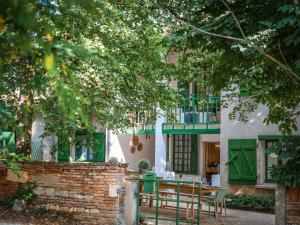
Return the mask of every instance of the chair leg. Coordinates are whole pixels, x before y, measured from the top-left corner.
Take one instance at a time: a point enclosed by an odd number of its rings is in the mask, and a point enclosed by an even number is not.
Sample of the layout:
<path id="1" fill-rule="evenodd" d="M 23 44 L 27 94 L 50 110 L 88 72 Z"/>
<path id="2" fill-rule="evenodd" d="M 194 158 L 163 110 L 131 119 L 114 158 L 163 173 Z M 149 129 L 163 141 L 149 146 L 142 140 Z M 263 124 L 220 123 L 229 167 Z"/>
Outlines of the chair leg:
<path id="1" fill-rule="evenodd" d="M 218 203 L 215 202 L 214 205 L 214 211 L 215 221 L 217 219 L 218 211 Z"/>
<path id="2" fill-rule="evenodd" d="M 224 206 L 225 218 L 227 216 L 226 213 L 226 204 L 224 199 Z"/>

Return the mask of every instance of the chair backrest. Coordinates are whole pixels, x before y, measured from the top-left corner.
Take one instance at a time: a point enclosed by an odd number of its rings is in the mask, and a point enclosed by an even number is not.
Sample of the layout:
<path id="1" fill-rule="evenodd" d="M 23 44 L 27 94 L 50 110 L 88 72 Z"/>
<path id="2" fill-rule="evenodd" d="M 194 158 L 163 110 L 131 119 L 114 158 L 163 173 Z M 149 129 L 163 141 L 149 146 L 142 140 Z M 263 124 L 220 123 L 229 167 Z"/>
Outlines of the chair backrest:
<path id="1" fill-rule="evenodd" d="M 226 189 L 221 189 L 217 192 L 216 197 L 217 198 L 215 198 L 217 202 L 223 202 L 223 201 L 226 196 L 227 195 L 231 193 Z"/>

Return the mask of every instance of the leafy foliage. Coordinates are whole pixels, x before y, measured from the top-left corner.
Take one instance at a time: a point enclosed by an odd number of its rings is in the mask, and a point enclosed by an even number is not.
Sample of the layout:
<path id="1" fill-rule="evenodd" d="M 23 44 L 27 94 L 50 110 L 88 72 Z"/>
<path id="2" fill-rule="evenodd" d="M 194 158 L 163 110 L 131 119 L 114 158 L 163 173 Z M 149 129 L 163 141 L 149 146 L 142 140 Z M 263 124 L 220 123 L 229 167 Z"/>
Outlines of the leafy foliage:
<path id="1" fill-rule="evenodd" d="M 140 172 L 147 171 L 145 170 L 149 169 L 150 165 L 150 162 L 149 161 L 145 159 L 141 159 L 138 163 L 138 168 Z"/>
<path id="2" fill-rule="evenodd" d="M 279 125 L 279 130 L 285 134 L 290 134 L 297 129 L 296 120 L 300 113 L 299 109 L 300 97 L 300 77 L 299 62 L 300 56 L 297 47 L 299 48 L 299 1 L 228 1 L 224 0 L 188 1 L 175 1 L 156 1 L 153 7 L 162 13 L 164 20 L 169 26 L 170 35 L 166 38 L 168 45 L 180 50 L 189 49 L 194 55 L 193 61 L 200 62 L 191 66 L 194 76 L 201 79 L 206 60 L 204 54 L 214 56 L 214 62 L 210 68 L 204 72 L 207 78 L 203 83 L 208 83 L 213 87 L 215 92 L 226 91 L 225 106 L 235 105 L 230 118 L 247 121 L 247 113 L 255 110 L 258 104 L 263 104 L 269 107 L 269 113 L 265 121 L 268 124 L 274 123 Z M 243 89 L 252 100 L 240 96 L 240 89 Z M 200 50 L 201 54 L 197 54 Z"/>
<path id="3" fill-rule="evenodd" d="M 132 125 L 126 115 L 138 111 L 152 110 L 159 105 L 163 108 L 172 103 L 173 96 L 170 86 L 162 82 L 170 76 L 169 69 L 161 55 L 164 49 L 161 43 L 162 31 L 149 16 L 150 9 L 133 1 L 121 4 L 114 1 L 88 1 L 84 2 L 75 0 L 59 1 L 47 1 L 23 0 L 9 1 L 1 0 L 0 19 L 0 68 L 1 72 L 0 93 L 0 128 L 5 129 L 10 128 L 17 132 L 17 149 L 29 156 L 31 145 L 31 125 L 35 115 L 40 115 L 44 117 L 46 122 L 45 135 L 54 134 L 65 134 L 70 135 L 81 129 L 88 129 L 92 134 L 94 121 L 107 128 L 118 130 Z"/>
<path id="4" fill-rule="evenodd" d="M 1 206 L 6 209 L 10 208 L 13 206 L 15 199 L 21 200 L 25 200 L 27 204 L 32 204 L 32 202 L 36 199 L 37 195 L 34 192 L 34 185 L 30 184 L 27 184 L 20 186 L 14 195 L 13 195 L 1 200 L 0 202 L 0 206 Z"/>
<path id="5" fill-rule="evenodd" d="M 23 161 L 21 162 L 27 161 L 31 161 L 32 159 L 22 154 L 17 154 L 13 151 L 10 149 L 1 147 L 0 150 L 0 167 L 2 163 L 3 164 L 7 164 L 7 165 L 14 173 L 18 175 L 20 171 L 20 167 L 18 166 L 18 162 Z"/>
<path id="6" fill-rule="evenodd" d="M 192 76 L 176 77 L 184 81 L 188 77 L 195 81 L 199 78 L 197 83 L 202 89 L 208 85 L 213 88 L 213 93 L 223 93 L 223 106 L 232 108 L 229 118 L 233 120 L 248 121 L 248 113 L 256 110 L 258 105 L 262 104 L 268 107 L 268 114 L 263 122 L 268 125 L 277 124 L 280 132 L 286 135 L 291 135 L 298 130 L 297 123 L 300 113 L 300 54 L 299 50 L 300 45 L 299 16 L 300 8 L 299 1 L 290 0 L 286 1 L 281 0 L 275 1 L 269 0 L 265 1 L 253 0 L 241 1 L 215 0 L 195 1 L 197 0 L 183 1 L 172 0 L 166 1 L 160 0 L 153 2 L 153 8 L 159 12 L 164 23 L 168 24 L 168 37 L 164 40 L 170 48 L 178 49 L 178 52 L 183 52 L 184 59 L 177 62 L 183 66 L 188 62 L 195 62 L 187 64 Z M 274 167 L 273 173 L 278 177 L 278 181 L 289 186 L 294 186 L 298 181 L 299 168 L 298 144 L 293 151 L 280 150 L 280 157 L 290 158 L 287 163 Z"/>
<path id="7" fill-rule="evenodd" d="M 112 164 L 117 163 L 120 161 L 115 157 L 111 157 L 108 159 L 108 163 L 114 163 Z"/>
<path id="8" fill-rule="evenodd" d="M 17 191 L 14 196 L 15 199 L 20 199 L 24 200 L 29 204 L 30 204 L 36 199 L 37 195 L 37 194 L 34 193 L 34 185 L 31 184 L 21 185 L 20 187 Z"/>
<path id="9" fill-rule="evenodd" d="M 280 162 L 279 165 L 272 167 L 271 172 L 272 177 L 279 181 L 286 186 L 291 187 L 295 187 L 296 185 L 300 185 L 300 137 L 284 137 L 280 142 L 270 147 L 266 152 L 269 153 L 273 153 L 277 154 Z"/>
<path id="10" fill-rule="evenodd" d="M 248 210 L 255 211 L 273 213 L 275 212 L 275 201 L 274 197 L 265 195 L 266 196 L 258 195 L 231 195 L 226 197 L 226 198 L 231 200 L 230 201 L 226 201 L 226 207 L 236 209 Z"/>

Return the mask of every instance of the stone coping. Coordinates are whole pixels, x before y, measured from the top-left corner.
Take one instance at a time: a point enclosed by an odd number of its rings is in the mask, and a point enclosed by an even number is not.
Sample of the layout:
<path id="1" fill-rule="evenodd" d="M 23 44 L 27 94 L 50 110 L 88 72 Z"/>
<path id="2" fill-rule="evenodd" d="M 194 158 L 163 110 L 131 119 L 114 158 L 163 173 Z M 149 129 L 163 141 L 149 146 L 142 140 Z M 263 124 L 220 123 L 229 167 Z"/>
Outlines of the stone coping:
<path id="1" fill-rule="evenodd" d="M 84 168 L 94 168 L 106 166 L 111 167 L 115 166 L 118 167 L 123 168 L 127 168 L 129 164 L 125 163 L 117 163 L 99 162 L 80 162 L 68 163 L 54 162 L 36 161 L 29 161 L 27 162 L 18 162 L 17 164 L 22 167 L 24 165 L 41 166 L 50 167 L 48 166 L 59 167 L 65 167 Z M 8 166 L 5 164 L 1 165 L 0 164 L 0 168 L 5 168 Z"/>
<path id="2" fill-rule="evenodd" d="M 262 189 L 266 189 L 275 190 L 276 188 L 276 184 L 274 183 L 263 183 L 265 184 L 256 185 L 255 188 Z"/>

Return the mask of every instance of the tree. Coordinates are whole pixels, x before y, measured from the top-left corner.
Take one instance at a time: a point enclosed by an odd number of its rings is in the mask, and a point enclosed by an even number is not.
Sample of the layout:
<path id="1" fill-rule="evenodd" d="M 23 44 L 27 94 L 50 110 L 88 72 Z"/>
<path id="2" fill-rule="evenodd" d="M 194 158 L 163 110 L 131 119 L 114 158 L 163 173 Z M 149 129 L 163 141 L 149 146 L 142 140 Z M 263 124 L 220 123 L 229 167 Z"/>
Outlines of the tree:
<path id="1" fill-rule="evenodd" d="M 296 130 L 296 119 L 300 113 L 299 109 L 300 97 L 299 89 L 300 81 L 299 52 L 296 48 L 300 45 L 299 28 L 299 1 L 291 1 L 243 1 L 205 0 L 207 1 L 158 1 L 152 5 L 160 12 L 162 17 L 168 22 L 172 34 L 167 38 L 170 45 L 183 48 L 196 49 L 219 56 L 213 72 L 209 78 L 216 91 L 225 90 L 231 90 L 231 95 L 227 98 L 234 101 L 239 93 L 238 89 L 244 89 L 248 95 L 258 103 L 266 104 L 270 110 L 265 122 L 279 124 L 280 130 L 286 134 L 291 134 L 292 130 Z M 246 107 L 247 111 L 255 109 L 254 105 L 244 99 L 238 106 L 235 117 L 246 118 L 240 114 Z M 203 67 L 200 63 L 205 61 L 196 53 L 191 53 L 199 59 L 198 68 Z M 233 83 L 238 88 L 233 90 Z"/>
<path id="2" fill-rule="evenodd" d="M 161 82 L 169 76 L 168 67 L 161 56 L 162 47 L 161 42 L 162 37 L 160 28 L 153 23 L 152 19 L 148 17 L 150 11 L 138 3 L 132 2 L 121 4 L 110 1 L 79 1 L 75 0 L 59 1 L 41 1 L 29 0 L 7 1 L 2 0 L 0 11 L 0 32 L 1 72 L 0 95 L 1 110 L 0 115 L 2 129 L 8 128 L 17 131 L 17 150 L 29 156 L 31 148 L 31 126 L 34 114 L 42 114 L 46 119 L 46 133 L 71 133 L 79 129 L 93 129 L 92 121 L 96 120 L 104 126 L 113 129 L 122 128 L 130 125 L 128 118 L 124 115 L 138 111 L 146 111 L 157 107 L 159 102 L 161 107 L 168 105 L 168 99 L 172 99 L 172 92 L 169 86 Z"/>
<path id="3" fill-rule="evenodd" d="M 297 123 L 300 113 L 300 54 L 299 50 L 300 40 L 300 35 L 299 31 L 300 23 L 299 15 L 300 11 L 299 1 L 295 0 L 285 1 L 260 1 L 256 0 L 238 1 L 214 0 L 196 1 L 192 0 L 186 1 L 152 1 L 153 10 L 160 13 L 161 18 L 167 25 L 170 34 L 166 39 L 167 46 L 177 49 L 186 59 L 178 62 L 198 62 L 188 66 L 193 69 L 194 77 L 199 77 L 203 84 L 208 84 L 214 88 L 214 92 L 227 91 L 224 107 L 234 102 L 235 106 L 229 117 L 247 122 L 247 112 L 255 110 L 258 104 L 265 104 L 270 111 L 264 121 L 268 124 L 273 123 L 278 125 L 283 135 L 288 136 L 298 129 Z M 273 172 L 278 178 L 280 182 L 288 186 L 294 186 L 300 181 L 299 177 L 300 171 L 299 144 L 287 137 L 282 140 L 283 144 L 275 151 L 285 163 L 275 168 Z M 204 83 L 203 77 L 208 78 Z"/>

